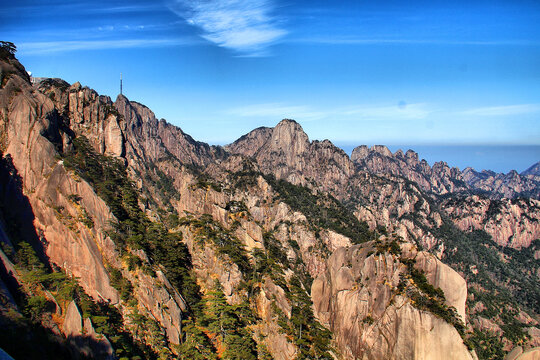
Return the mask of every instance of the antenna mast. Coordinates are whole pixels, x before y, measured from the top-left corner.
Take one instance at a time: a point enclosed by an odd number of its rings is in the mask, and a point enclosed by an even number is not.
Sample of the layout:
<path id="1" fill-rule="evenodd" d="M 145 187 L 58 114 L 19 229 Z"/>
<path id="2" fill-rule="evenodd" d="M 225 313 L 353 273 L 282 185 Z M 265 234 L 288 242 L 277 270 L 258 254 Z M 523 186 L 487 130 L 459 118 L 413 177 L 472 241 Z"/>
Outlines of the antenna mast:
<path id="1" fill-rule="evenodd" d="M 120 73 L 120 95 L 122 95 L 122 73 Z"/>

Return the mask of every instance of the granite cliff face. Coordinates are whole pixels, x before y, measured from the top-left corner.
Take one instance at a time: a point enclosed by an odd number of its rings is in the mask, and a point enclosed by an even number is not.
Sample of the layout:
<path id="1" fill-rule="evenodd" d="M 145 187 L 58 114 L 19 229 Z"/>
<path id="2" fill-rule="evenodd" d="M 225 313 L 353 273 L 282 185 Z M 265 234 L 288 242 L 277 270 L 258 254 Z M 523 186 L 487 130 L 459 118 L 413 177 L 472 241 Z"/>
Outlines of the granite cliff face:
<path id="1" fill-rule="evenodd" d="M 316 279 L 311 290 L 316 313 L 322 320 L 336 335 L 336 340 L 346 359 L 380 359 L 384 358 L 399 359 L 470 359 L 474 358 L 463 343 L 457 330 L 451 325 L 421 308 L 415 282 L 409 276 L 410 269 L 402 262 L 415 261 L 414 269 L 424 272 L 430 284 L 436 287 L 442 286 L 444 294 L 451 296 L 445 299 L 445 305 L 457 309 L 457 317 L 465 320 L 465 302 L 467 295 L 466 283 L 457 273 L 431 255 L 416 250 L 408 245 L 403 245 L 403 252 L 385 253 L 376 252 L 378 244 L 366 243 L 336 250 L 329 259 L 327 270 Z"/>
<path id="2" fill-rule="evenodd" d="M 0 60 L 0 148 L 2 152 L 0 179 L 1 290 L 0 325 L 29 331 L 7 314 L 14 314 L 55 334 L 54 347 L 68 350 L 65 358 L 138 356 L 146 358 L 339 359 L 432 359 L 449 353 L 456 359 L 475 359 L 474 345 L 482 357 L 488 341 L 504 345 L 506 351 L 519 344 L 529 347 L 538 337 L 538 304 L 534 302 L 537 259 L 534 254 L 539 208 L 536 200 L 492 200 L 470 197 L 459 203 L 451 194 L 468 191 L 457 170 L 440 163 L 431 168 L 413 152 L 392 155 L 385 147 L 356 148 L 351 159 L 329 141 L 311 141 L 296 121 L 283 120 L 274 128 L 258 128 L 223 149 L 194 140 L 180 129 L 157 118 L 149 108 L 120 96 L 114 101 L 80 85 L 49 78 L 32 87 L 22 65 L 11 55 Z M 479 251 L 477 259 L 462 255 L 472 249 L 492 248 L 491 241 L 475 235 L 481 228 L 501 246 L 519 249 L 531 266 L 520 268 L 508 287 L 504 286 L 509 269 L 492 254 Z M 485 329 L 487 323 L 498 338 L 483 338 L 475 329 Z M 504 297 L 513 290 L 529 301 L 511 302 Z M 504 295 L 501 304 L 488 296 L 492 290 Z M 515 253 L 504 253 L 506 262 L 513 264 Z M 495 312 L 511 305 L 511 316 Z M 529 341 L 514 328 L 532 334 Z M 533 179 L 534 169 L 522 176 Z M 436 195 L 450 195 L 439 202 Z"/>
<path id="3" fill-rule="evenodd" d="M 327 190 L 331 190 L 337 194 L 342 194 L 349 178 L 354 173 L 354 167 L 351 161 L 344 151 L 336 147 L 327 140 L 310 142 L 307 135 L 296 121 L 284 119 L 274 128 L 259 128 L 242 137 L 225 148 L 230 152 L 250 157 L 256 161 L 263 173 L 273 175 L 277 178 L 288 181 L 294 184 L 309 185 L 312 180 Z"/>
<path id="4" fill-rule="evenodd" d="M 83 134 L 97 151 L 105 155 L 120 157 L 125 154 L 124 122 L 112 108 L 112 103 L 109 98 L 97 95 L 95 91 L 82 87 L 77 83 L 70 87 L 63 81 L 47 81 L 35 90 L 20 72 L 13 72 L 0 94 L 4 106 L 2 120 L 3 154 L 7 155 L 21 181 L 20 197 L 14 201 L 27 201 L 31 209 L 33 220 L 31 224 L 34 234 L 23 234 L 24 239 L 43 252 L 49 261 L 68 275 L 77 278 L 84 291 L 96 300 L 115 305 L 125 318 L 134 311 L 150 316 L 160 322 L 165 329 L 171 342 L 178 343 L 181 325 L 181 309 L 186 307 L 174 298 L 174 294 L 164 289 L 157 278 L 136 283 L 135 294 L 141 288 L 154 294 L 150 299 L 137 295 L 138 304 L 134 307 L 121 300 L 117 289 L 111 285 L 111 270 L 130 278 L 130 273 L 122 263 L 118 248 L 108 235 L 110 224 L 115 218 L 106 202 L 97 195 L 93 186 L 65 167 L 58 155 L 72 148 L 72 139 Z M 5 209 L 21 207 L 20 203 L 3 203 Z M 12 239 L 5 242 L 9 245 L 17 242 Z M 4 73 L 6 64 L 2 63 Z M 168 309 L 156 311 L 162 307 Z"/>
<path id="5" fill-rule="evenodd" d="M 512 200 L 506 199 L 498 200 L 494 200 L 474 195 L 469 197 L 452 199 L 444 201 L 442 205 L 445 211 L 459 228 L 465 231 L 480 230 L 484 230 L 491 235 L 494 241 L 501 246 L 506 246 L 519 249 L 530 246 L 532 242 L 540 238 L 540 201 L 533 199 L 518 199 Z"/>

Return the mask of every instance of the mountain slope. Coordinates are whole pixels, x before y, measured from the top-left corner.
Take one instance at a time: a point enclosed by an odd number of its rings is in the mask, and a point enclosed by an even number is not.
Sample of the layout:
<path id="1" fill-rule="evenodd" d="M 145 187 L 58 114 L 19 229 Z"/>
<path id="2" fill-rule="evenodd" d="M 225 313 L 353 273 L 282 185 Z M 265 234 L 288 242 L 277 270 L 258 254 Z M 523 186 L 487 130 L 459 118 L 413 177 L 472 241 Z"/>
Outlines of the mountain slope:
<path id="1" fill-rule="evenodd" d="M 491 282 L 493 270 L 503 265 L 482 263 L 494 251 L 474 262 L 457 256 L 463 247 L 459 236 L 467 236 L 466 246 L 474 246 L 476 239 L 454 228 L 445 211 L 415 183 L 393 175 L 376 175 L 358 169 L 347 155 L 328 141 L 310 141 L 298 123 L 286 119 L 273 128 L 258 128 L 224 149 L 197 142 L 176 127 L 156 118 L 149 109 L 120 95 L 115 102 L 83 86 L 49 78 L 32 88 L 22 66 L 10 55 L 1 60 L 0 118 L 2 161 L 2 208 L 0 226 L 2 237 L 2 321 L 17 329 L 34 329 L 28 333 L 55 333 L 55 340 L 42 346 L 45 357 L 53 358 L 55 346 L 73 357 L 102 358 L 106 356 L 157 358 L 286 359 L 377 358 L 416 359 L 442 350 L 459 360 L 474 357 L 467 347 L 476 346 L 486 360 L 494 353 L 470 326 L 466 281 L 434 256 L 417 249 L 421 246 L 437 255 L 469 279 L 474 264 L 487 273 L 480 284 L 487 290 L 506 291 L 515 290 L 530 299 L 532 273 L 519 273 L 526 280 L 512 279 L 511 290 L 506 289 L 504 277 Z M 488 341 L 504 341 L 507 348 L 527 342 L 520 332 L 526 327 L 536 329 L 523 310 L 509 317 L 495 315 L 490 319 L 502 326 L 502 335 Z M 536 317 L 538 304 L 509 302 L 488 303 L 481 288 L 475 288 L 475 301 L 488 309 L 475 312 L 485 315 L 511 303 L 516 310 L 525 305 Z M 17 339 L 3 338 L 1 345 L 23 358 L 33 358 L 29 348 L 17 347 Z M 347 338 L 347 316 L 357 311 L 354 329 L 358 342 Z M 431 326 L 449 338 L 431 337 L 429 342 L 421 342 Z M 389 340 L 381 344 L 368 334 L 384 333 Z M 410 324 L 408 333 L 399 330 L 398 323 Z M 523 255 L 531 261 L 532 244 Z M 340 295 L 360 302 L 342 302 Z M 25 325 L 12 321 L 14 312 Z M 518 253 L 508 253 L 508 260 L 517 258 Z"/>
<path id="2" fill-rule="evenodd" d="M 421 165 L 412 151 L 397 161 L 391 159 L 392 154 L 384 147 L 375 147 L 373 154 L 367 156 L 374 165 L 382 158 L 382 171 L 372 170 L 359 166 L 347 173 L 347 166 L 338 170 L 331 170 L 339 179 L 334 182 L 327 182 L 325 178 L 328 174 L 311 172 L 314 176 L 304 183 L 316 191 L 327 192 L 339 199 L 361 220 L 366 221 L 371 228 L 381 232 L 393 233 L 430 251 L 465 276 L 478 306 L 488 307 L 489 311 L 471 311 L 472 322 L 477 330 L 470 340 L 485 347 L 488 341 L 498 345 L 480 351 L 482 358 L 498 358 L 503 352 L 503 346 L 508 352 L 512 345 L 527 341 L 527 332 L 534 334 L 536 321 L 524 321 L 520 311 L 501 317 L 494 315 L 508 308 L 522 308 L 537 318 L 539 310 L 538 304 L 527 300 L 538 298 L 540 289 L 536 285 L 540 262 L 534 255 L 538 233 L 538 210 L 534 199 L 522 201 L 494 200 L 487 199 L 488 206 L 482 220 L 471 220 L 477 210 L 459 199 L 469 199 L 468 192 L 448 193 L 442 197 L 432 192 L 434 188 L 452 189 L 450 185 L 465 188 L 465 183 L 451 178 L 452 172 L 443 164 L 432 169 Z M 281 126 L 283 122 L 273 129 L 265 129 L 266 141 L 258 141 L 256 130 L 227 147 L 230 151 L 243 151 L 242 149 L 258 149 L 245 154 L 252 154 L 259 166 L 271 168 L 268 164 L 277 163 L 283 177 L 300 169 L 329 168 L 327 164 L 340 167 L 339 163 L 327 160 L 341 152 L 328 147 L 334 154 L 323 153 L 325 157 L 321 164 L 321 155 L 314 152 L 316 142 L 308 143 L 307 136 L 295 135 L 289 138 L 301 138 L 306 145 L 287 148 L 283 146 L 281 152 L 289 152 L 286 157 L 289 161 L 282 161 L 269 155 L 273 152 L 263 148 L 275 149 L 277 142 L 269 142 L 274 130 Z M 485 322 L 474 319 L 487 317 L 492 318 L 493 324 L 500 324 L 505 330 L 484 338 L 482 334 L 485 330 Z M 431 180 L 424 183 L 429 190 L 426 195 L 421 185 L 411 181 L 401 171 L 400 166 L 407 170 L 410 177 Z M 389 173 L 385 164 L 389 161 L 397 166 L 395 174 Z M 361 150 L 367 148 L 359 146 L 353 159 L 359 160 Z M 290 130 L 302 131 L 300 127 L 287 125 Z M 538 344 L 538 338 L 533 335 L 530 344 Z M 519 252 L 505 247 L 528 248 Z M 494 299 L 493 292 L 505 295 Z M 433 175 L 433 169 L 445 176 Z M 345 189 L 334 184 L 346 184 Z M 477 253 L 472 257 L 465 256 L 471 253 Z M 460 173 L 455 168 L 453 176 Z M 470 227 L 462 224 L 476 224 Z M 526 259 L 522 266 L 518 263 Z"/>

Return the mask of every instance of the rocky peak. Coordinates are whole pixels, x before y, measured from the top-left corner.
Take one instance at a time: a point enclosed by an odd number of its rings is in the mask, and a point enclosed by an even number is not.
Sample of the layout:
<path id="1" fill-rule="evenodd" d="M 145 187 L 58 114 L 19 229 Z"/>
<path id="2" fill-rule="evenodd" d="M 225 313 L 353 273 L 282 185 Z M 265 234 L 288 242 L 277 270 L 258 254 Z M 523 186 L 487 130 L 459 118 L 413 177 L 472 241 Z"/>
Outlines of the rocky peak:
<path id="1" fill-rule="evenodd" d="M 351 154 L 351 159 L 353 162 L 357 162 L 359 160 L 363 159 L 369 155 L 369 148 L 365 145 L 361 145 L 355 148 L 354 148 Z"/>
<path id="2" fill-rule="evenodd" d="M 410 149 L 405 153 L 405 157 L 408 163 L 412 163 L 415 164 L 417 163 L 419 158 L 417 153 Z"/>
<path id="3" fill-rule="evenodd" d="M 153 112 L 147 107 L 135 101 L 131 101 L 123 95 L 119 95 L 114 103 L 114 107 L 121 117 L 125 120 L 126 126 L 126 135 L 129 146 L 127 146 L 128 158 L 134 161 L 141 158 L 153 161 L 157 161 L 168 153 L 180 163 L 198 166 L 206 166 L 216 159 L 224 156 L 222 149 L 218 147 L 212 147 L 205 143 L 195 141 L 192 137 L 186 134 L 178 127 L 169 124 L 164 119 L 158 120 Z"/>
<path id="4" fill-rule="evenodd" d="M 495 173 L 494 171 L 486 170 L 479 172 L 469 167 L 462 172 L 462 177 L 469 187 L 476 190 L 487 193 L 493 199 L 525 197 L 532 197 L 536 199 L 540 199 L 540 178 L 534 175 L 520 174 L 513 170 L 506 174 L 502 173 Z M 534 169 L 535 164 L 529 169 Z"/>
<path id="5" fill-rule="evenodd" d="M 301 154 L 306 151 L 309 146 L 309 138 L 300 125 L 296 121 L 288 119 L 284 119 L 273 129 L 270 145 L 273 150 L 281 150 L 286 152 L 290 156 L 295 156 Z"/>
<path id="6" fill-rule="evenodd" d="M 437 194 L 446 194 L 452 192 L 468 190 L 465 185 L 457 168 L 450 169 L 447 164 L 443 162 L 437 163 L 432 167 L 423 159 L 419 162 L 419 157 L 417 153 L 410 149 L 404 154 L 400 149 L 394 154 L 385 146 L 376 145 L 369 149 L 364 145 L 354 149 L 350 159 L 356 164 L 358 169 L 379 175 L 391 175 L 404 177 L 419 184 L 421 188 L 425 191 Z"/>
<path id="7" fill-rule="evenodd" d="M 540 176 L 540 161 L 530 167 L 526 170 L 521 173 L 522 176 L 530 176 L 528 175 L 536 176 Z"/>
<path id="8" fill-rule="evenodd" d="M 311 142 L 301 126 L 294 120 L 284 119 L 273 128 L 258 128 L 243 136 L 232 144 L 225 147 L 231 154 L 240 154 L 254 158 L 258 164 L 262 172 L 272 174 L 279 179 L 284 179 L 295 184 L 307 184 L 314 180 L 319 185 L 326 189 L 340 189 L 341 193 L 346 190 L 344 185 L 354 171 L 354 166 L 345 152 L 335 146 L 329 140 Z"/>
<path id="9" fill-rule="evenodd" d="M 392 157 L 392 153 L 391 152 L 386 146 L 382 145 L 374 145 L 371 149 L 372 152 L 375 152 L 384 156 L 391 157 Z"/>

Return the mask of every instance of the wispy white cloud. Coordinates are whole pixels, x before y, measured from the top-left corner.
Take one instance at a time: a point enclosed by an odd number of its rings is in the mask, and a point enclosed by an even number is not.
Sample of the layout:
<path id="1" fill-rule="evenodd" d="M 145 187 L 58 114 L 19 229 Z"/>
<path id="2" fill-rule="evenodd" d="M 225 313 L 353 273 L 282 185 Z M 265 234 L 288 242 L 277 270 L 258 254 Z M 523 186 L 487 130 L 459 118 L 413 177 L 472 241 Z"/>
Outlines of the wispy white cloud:
<path id="1" fill-rule="evenodd" d="M 229 115 L 244 117 L 265 117 L 277 119 L 290 118 L 306 121 L 328 118 L 333 118 L 367 120 L 412 120 L 423 119 L 427 117 L 433 112 L 427 104 L 420 103 L 412 104 L 408 104 L 402 102 L 393 106 L 371 106 L 367 105 L 353 106 L 342 108 L 335 108 L 320 110 L 304 105 L 290 105 L 279 103 L 253 104 L 224 111 Z"/>
<path id="2" fill-rule="evenodd" d="M 255 104 L 229 109 L 225 111 L 225 114 L 242 117 L 266 117 L 278 119 L 288 118 L 292 118 L 306 121 L 313 120 L 325 117 L 327 113 L 314 110 L 307 106 L 299 106 L 287 105 L 280 103 L 266 103 L 264 104 Z"/>
<path id="3" fill-rule="evenodd" d="M 272 14 L 274 6 L 271 0 L 176 0 L 170 7 L 176 14 L 185 19 L 188 23 L 201 29 L 203 37 L 219 46 L 235 50 L 244 55 L 260 55 L 265 54 L 265 49 L 288 33 L 280 27 L 277 20 Z"/>
<path id="4" fill-rule="evenodd" d="M 169 39 L 128 39 L 124 40 L 97 40 L 63 41 L 37 42 L 25 42 L 16 44 L 20 53 L 29 54 L 42 54 L 64 52 L 80 50 L 97 50 L 110 49 L 133 48 L 159 47 L 181 45 L 185 45 L 191 43 L 187 40 Z"/>
<path id="5" fill-rule="evenodd" d="M 87 6 L 88 12 L 105 13 L 128 13 L 143 12 L 156 11 L 166 9 L 163 5 L 156 2 L 155 4 L 135 4 L 123 6 L 115 6 L 97 7 Z"/>
<path id="6" fill-rule="evenodd" d="M 72 15 L 77 14 L 100 14 L 123 13 L 147 13 L 153 11 L 166 11 L 166 7 L 159 3 L 153 4 L 135 4 L 123 6 L 101 6 L 97 5 L 92 1 L 81 1 L 77 2 L 68 2 L 62 3 L 60 2 L 53 5 L 48 2 L 39 3 L 32 5 L 18 5 L 16 2 L 7 6 L 9 10 L 2 16 L 19 17 L 21 12 L 26 15 L 43 16 L 43 14 L 56 13 L 64 13 Z"/>
<path id="7" fill-rule="evenodd" d="M 528 104 L 486 107 L 482 107 L 460 111 L 451 110 L 435 104 L 419 103 L 413 103 L 409 104 L 402 101 L 394 105 L 371 105 L 365 104 L 342 107 L 318 108 L 305 105 L 293 105 L 281 103 L 273 103 L 253 104 L 222 111 L 226 114 L 240 117 L 277 119 L 290 118 L 302 121 L 337 119 L 341 121 L 389 123 L 395 124 L 419 121 L 435 121 L 442 116 L 450 117 L 456 121 L 460 119 L 466 121 L 470 117 L 486 120 L 492 117 L 509 116 L 515 116 L 540 113 L 540 104 Z"/>
<path id="8" fill-rule="evenodd" d="M 501 116 L 520 115 L 536 113 L 540 112 L 540 104 L 520 104 L 518 105 L 495 106 L 491 107 L 482 107 L 470 109 L 462 111 L 458 114 L 462 115 L 479 116 L 484 116 L 488 117 L 493 116 Z"/>
<path id="9" fill-rule="evenodd" d="M 505 40 L 487 41 L 465 40 L 431 39 L 379 38 L 366 38 L 332 37 L 309 37 L 307 38 L 303 38 L 289 39 L 289 42 L 325 44 L 330 45 L 366 45 L 389 44 L 394 44 L 429 45 L 466 45 L 489 46 L 519 45 L 528 46 L 535 46 L 540 45 L 540 42 L 529 40 Z"/>
<path id="10" fill-rule="evenodd" d="M 433 111 L 429 108 L 427 104 L 422 103 L 408 104 L 404 102 L 399 102 L 401 103 L 391 106 L 357 106 L 342 110 L 338 112 L 343 115 L 356 117 L 368 120 L 373 119 L 393 119 L 397 120 L 404 119 L 423 119 L 429 116 Z"/>

